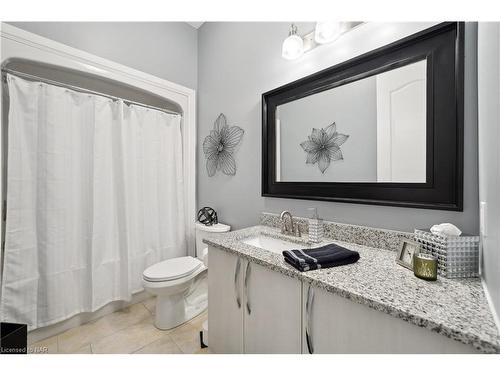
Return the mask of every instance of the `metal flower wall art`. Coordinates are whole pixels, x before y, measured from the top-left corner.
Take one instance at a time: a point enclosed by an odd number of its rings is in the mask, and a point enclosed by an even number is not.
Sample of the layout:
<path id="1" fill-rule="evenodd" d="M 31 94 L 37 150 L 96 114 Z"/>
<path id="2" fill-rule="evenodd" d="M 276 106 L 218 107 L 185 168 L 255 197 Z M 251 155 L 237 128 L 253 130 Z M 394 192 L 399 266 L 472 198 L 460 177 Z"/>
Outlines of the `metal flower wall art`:
<path id="1" fill-rule="evenodd" d="M 215 175 L 216 171 L 221 171 L 227 175 L 236 175 L 236 166 L 233 154 L 237 146 L 240 142 L 244 133 L 244 130 L 237 126 L 228 126 L 225 115 L 221 113 L 215 121 L 213 129 L 203 142 L 203 149 L 206 159 L 206 168 L 209 176 L 211 177 Z"/>
<path id="2" fill-rule="evenodd" d="M 348 139 L 349 135 L 342 134 L 337 132 L 335 122 L 328 126 L 329 127 L 319 129 L 313 128 L 311 135 L 309 135 L 307 140 L 301 143 L 300 145 L 307 154 L 306 164 L 313 164 L 317 163 L 322 175 L 330 165 L 331 161 L 344 160 L 340 146 Z"/>

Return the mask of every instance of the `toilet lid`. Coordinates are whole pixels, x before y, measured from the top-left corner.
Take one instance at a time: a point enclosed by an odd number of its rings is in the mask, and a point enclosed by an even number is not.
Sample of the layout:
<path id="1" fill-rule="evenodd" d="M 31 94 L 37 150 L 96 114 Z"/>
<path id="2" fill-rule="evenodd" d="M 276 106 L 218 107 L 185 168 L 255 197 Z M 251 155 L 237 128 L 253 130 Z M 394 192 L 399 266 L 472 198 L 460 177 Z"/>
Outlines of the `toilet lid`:
<path id="1" fill-rule="evenodd" d="M 157 282 L 173 280 L 185 277 L 193 273 L 200 268 L 204 264 L 199 260 L 190 256 L 182 257 L 169 259 L 155 264 L 146 269 L 143 273 L 144 279 L 148 281 Z"/>
<path id="2" fill-rule="evenodd" d="M 220 223 L 207 226 L 199 222 L 195 223 L 196 228 L 202 231 L 207 232 L 214 232 L 216 233 L 229 232 L 231 228 L 229 225 L 224 224 Z"/>

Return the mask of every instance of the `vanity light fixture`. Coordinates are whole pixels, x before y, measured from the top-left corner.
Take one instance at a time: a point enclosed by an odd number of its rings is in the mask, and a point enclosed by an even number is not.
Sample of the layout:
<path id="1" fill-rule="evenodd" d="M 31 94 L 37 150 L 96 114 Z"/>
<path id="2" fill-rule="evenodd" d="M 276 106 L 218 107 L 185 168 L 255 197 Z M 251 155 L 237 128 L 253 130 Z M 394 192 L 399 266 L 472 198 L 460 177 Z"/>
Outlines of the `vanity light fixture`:
<path id="1" fill-rule="evenodd" d="M 289 31 L 289 36 L 283 41 L 282 48 L 282 57 L 288 60 L 293 60 L 303 55 L 304 51 L 304 44 L 303 40 L 301 36 L 297 35 L 297 29 L 296 25 L 292 24 Z"/>
<path id="2" fill-rule="evenodd" d="M 326 21 L 322 22 L 317 22 L 315 29 L 308 33 L 301 36 L 298 33 L 296 25 L 292 23 L 290 29 L 288 37 L 283 41 L 282 48 L 282 58 L 289 60 L 293 60 L 299 58 L 305 53 L 323 44 L 331 43 L 339 38 L 343 34 L 361 24 L 363 22 L 341 22 Z"/>
<path id="3" fill-rule="evenodd" d="M 330 43 L 337 39 L 341 35 L 342 31 L 342 27 L 340 22 L 325 21 L 323 22 L 317 22 L 316 24 L 314 38 L 315 42 L 319 44 L 325 44 Z"/>

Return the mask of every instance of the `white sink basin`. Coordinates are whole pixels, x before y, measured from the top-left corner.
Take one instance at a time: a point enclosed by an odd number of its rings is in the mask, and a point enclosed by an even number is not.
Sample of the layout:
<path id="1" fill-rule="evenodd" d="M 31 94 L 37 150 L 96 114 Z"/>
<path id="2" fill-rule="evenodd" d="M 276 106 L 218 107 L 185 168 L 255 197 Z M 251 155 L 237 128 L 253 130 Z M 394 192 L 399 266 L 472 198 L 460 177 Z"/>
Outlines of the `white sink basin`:
<path id="1" fill-rule="evenodd" d="M 242 240 L 240 241 L 246 244 L 267 250 L 272 252 L 281 254 L 282 251 L 287 250 L 300 249 L 310 247 L 306 244 L 296 243 L 263 235 L 257 235 Z"/>

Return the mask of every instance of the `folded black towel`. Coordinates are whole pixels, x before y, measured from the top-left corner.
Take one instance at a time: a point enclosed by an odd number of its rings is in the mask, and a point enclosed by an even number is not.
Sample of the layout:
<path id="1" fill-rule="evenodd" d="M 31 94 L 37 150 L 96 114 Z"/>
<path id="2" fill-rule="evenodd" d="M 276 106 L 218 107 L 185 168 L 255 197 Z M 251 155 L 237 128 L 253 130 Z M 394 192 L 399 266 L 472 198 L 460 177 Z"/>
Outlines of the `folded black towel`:
<path id="1" fill-rule="evenodd" d="M 297 269 L 301 272 L 323 268 L 327 268 L 350 264 L 358 261 L 360 257 L 358 252 L 349 250 L 340 246 L 333 244 L 329 244 L 324 246 L 312 249 L 304 250 L 291 250 L 283 251 L 285 261 Z"/>

